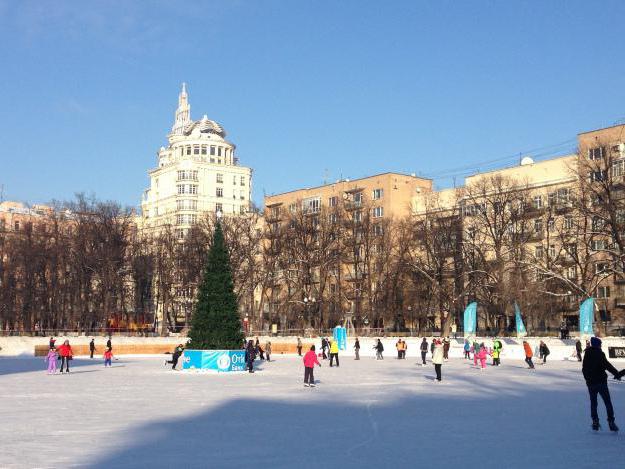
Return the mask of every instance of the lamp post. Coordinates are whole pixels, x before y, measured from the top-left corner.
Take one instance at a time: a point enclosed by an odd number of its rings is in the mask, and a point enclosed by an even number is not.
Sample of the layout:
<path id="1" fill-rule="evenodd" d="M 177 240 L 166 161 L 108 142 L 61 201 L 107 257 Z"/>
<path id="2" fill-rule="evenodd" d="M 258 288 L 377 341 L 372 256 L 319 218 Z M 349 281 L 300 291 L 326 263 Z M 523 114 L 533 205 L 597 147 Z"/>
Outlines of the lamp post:
<path id="1" fill-rule="evenodd" d="M 306 297 L 304 297 L 303 301 L 305 306 L 306 314 L 306 318 L 309 322 L 310 311 L 310 307 L 314 306 L 314 305 L 316 301 L 314 297 L 310 296 Z"/>

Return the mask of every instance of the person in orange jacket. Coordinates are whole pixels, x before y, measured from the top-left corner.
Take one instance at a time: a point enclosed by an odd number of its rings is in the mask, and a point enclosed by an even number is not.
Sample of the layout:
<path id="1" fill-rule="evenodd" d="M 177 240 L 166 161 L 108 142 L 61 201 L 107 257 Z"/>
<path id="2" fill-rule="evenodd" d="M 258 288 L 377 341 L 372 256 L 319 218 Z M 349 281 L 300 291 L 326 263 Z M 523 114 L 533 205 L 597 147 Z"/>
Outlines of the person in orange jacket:
<path id="1" fill-rule="evenodd" d="M 526 359 L 525 357 L 525 361 L 528 365 L 530 369 L 534 369 L 534 365 L 532 361 L 533 353 L 531 347 L 527 341 L 523 341 L 523 345 L 525 353 Z"/>

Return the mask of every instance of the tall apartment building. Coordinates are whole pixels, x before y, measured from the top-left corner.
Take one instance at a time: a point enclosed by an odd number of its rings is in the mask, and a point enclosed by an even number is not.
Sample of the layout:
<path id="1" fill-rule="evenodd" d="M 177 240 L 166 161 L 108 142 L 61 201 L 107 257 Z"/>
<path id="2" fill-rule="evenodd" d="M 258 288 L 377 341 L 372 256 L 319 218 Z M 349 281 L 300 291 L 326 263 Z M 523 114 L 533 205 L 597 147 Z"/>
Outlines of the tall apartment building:
<path id="1" fill-rule="evenodd" d="M 168 146 L 160 148 L 157 154 L 157 167 L 149 171 L 150 187 L 144 192 L 141 205 L 143 227 L 153 229 L 163 225 L 175 226 L 177 236 L 182 238 L 190 227 L 196 223 L 203 214 L 220 212 L 225 215 L 241 215 L 248 212 L 251 202 L 252 169 L 239 165 L 235 144 L 226 139 L 226 133 L 222 126 L 205 115 L 199 120 L 191 120 L 191 109 L 185 84 L 183 84 L 179 97 L 173 125 L 168 137 Z"/>

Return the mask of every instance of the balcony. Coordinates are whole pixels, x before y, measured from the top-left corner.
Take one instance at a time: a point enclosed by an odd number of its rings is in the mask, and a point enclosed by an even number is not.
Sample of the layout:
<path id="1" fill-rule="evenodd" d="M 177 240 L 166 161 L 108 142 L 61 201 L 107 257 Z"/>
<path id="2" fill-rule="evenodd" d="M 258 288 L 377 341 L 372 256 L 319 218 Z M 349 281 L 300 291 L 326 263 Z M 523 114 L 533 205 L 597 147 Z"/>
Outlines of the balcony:
<path id="1" fill-rule="evenodd" d="M 614 299 L 614 307 L 617 308 L 621 308 L 625 309 L 625 297 L 618 297 Z"/>

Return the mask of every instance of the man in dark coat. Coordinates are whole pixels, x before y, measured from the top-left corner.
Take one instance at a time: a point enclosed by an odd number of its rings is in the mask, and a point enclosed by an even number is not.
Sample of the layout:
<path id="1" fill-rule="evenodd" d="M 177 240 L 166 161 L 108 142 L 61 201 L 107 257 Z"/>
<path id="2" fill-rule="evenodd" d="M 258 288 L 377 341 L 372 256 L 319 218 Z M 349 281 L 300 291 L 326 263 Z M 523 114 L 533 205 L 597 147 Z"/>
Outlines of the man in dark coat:
<path id="1" fill-rule="evenodd" d="M 94 341 L 94 339 L 92 338 L 89 344 L 90 354 L 90 358 L 93 359 L 94 353 L 96 349 Z"/>
<path id="2" fill-rule="evenodd" d="M 575 344 L 575 348 L 578 361 L 581 362 L 582 360 L 582 345 L 580 340 L 578 339 L 577 339 Z"/>
<path id="3" fill-rule="evenodd" d="M 249 373 L 254 373 L 253 366 L 254 361 L 256 353 L 256 348 L 253 341 L 249 340 L 246 350 L 245 358 L 247 365 L 247 366 Z"/>
<path id="4" fill-rule="evenodd" d="M 597 394 L 601 395 L 606 407 L 608 424 L 611 431 L 618 431 L 614 418 L 614 412 L 607 383 L 607 376 L 606 371 L 609 371 L 615 378 L 619 378 L 619 373 L 609 362 L 601 349 L 601 340 L 596 337 L 591 337 L 590 346 L 585 351 L 582 370 L 589 392 L 591 407 L 592 429 L 596 431 L 600 428 L 597 410 Z"/>

